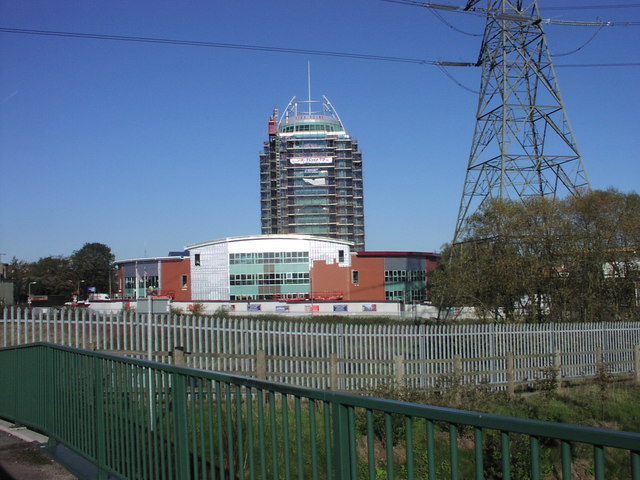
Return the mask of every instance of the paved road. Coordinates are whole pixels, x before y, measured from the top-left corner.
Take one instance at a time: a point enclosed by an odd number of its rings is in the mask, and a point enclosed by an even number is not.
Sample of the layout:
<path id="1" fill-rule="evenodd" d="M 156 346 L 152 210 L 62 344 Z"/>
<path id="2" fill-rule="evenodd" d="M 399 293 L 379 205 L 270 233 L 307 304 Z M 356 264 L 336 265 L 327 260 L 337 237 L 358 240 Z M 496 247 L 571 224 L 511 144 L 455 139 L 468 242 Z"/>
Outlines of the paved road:
<path id="1" fill-rule="evenodd" d="M 74 480 L 78 479 L 50 457 L 44 449 L 47 438 L 34 432 L 24 429 L 13 429 L 8 422 L 0 421 L 0 480 Z"/>

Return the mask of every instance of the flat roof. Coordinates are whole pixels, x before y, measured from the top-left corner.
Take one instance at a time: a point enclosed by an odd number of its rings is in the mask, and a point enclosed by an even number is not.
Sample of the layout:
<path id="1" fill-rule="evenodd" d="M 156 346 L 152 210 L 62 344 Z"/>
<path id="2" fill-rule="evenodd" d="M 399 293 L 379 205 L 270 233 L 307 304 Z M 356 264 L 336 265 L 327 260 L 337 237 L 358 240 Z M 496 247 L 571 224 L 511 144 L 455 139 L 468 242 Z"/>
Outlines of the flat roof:
<path id="1" fill-rule="evenodd" d="M 431 252 L 420 252 L 398 251 L 364 251 L 362 252 L 357 252 L 357 256 L 364 257 L 440 257 L 442 254 Z"/>
<path id="2" fill-rule="evenodd" d="M 134 263 L 139 262 L 151 262 L 164 261 L 162 262 L 171 261 L 180 261 L 190 257 L 186 255 L 184 256 L 173 256 L 151 257 L 146 257 L 118 260 L 114 261 L 114 264 Z"/>

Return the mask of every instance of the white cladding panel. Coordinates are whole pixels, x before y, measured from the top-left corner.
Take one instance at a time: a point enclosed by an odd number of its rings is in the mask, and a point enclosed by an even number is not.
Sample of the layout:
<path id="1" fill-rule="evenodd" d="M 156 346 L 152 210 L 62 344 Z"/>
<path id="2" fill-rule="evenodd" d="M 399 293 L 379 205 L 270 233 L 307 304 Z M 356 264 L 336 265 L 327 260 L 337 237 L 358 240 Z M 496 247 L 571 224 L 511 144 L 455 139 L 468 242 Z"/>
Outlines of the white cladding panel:
<path id="1" fill-rule="evenodd" d="M 229 300 L 229 292 L 228 243 L 224 242 L 195 248 L 190 252 L 192 288 L 192 299 L 196 301 L 199 300 Z M 199 261 L 200 265 L 195 265 L 197 255 L 199 255 Z"/>

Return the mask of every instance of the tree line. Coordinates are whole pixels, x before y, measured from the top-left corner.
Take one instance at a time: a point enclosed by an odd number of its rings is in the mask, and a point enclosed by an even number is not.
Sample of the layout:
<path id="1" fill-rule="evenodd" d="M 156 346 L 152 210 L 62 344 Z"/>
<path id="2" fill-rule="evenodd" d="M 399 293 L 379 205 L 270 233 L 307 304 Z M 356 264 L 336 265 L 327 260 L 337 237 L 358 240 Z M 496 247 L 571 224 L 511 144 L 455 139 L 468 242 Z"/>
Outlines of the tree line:
<path id="1" fill-rule="evenodd" d="M 445 312 L 449 306 L 474 306 L 484 319 L 498 321 L 595 321 L 639 318 L 640 257 L 640 196 L 635 193 L 625 194 L 611 189 L 606 191 L 595 191 L 563 200 L 539 197 L 523 201 L 494 200 L 486 203 L 467 222 L 460 242 L 445 246 L 441 261 L 431 280 L 431 290 L 435 301 Z"/>
<path id="2" fill-rule="evenodd" d="M 75 251 L 69 256 L 50 256 L 41 258 L 35 262 L 28 262 L 13 258 L 8 267 L 8 276 L 14 283 L 14 294 L 16 303 L 23 303 L 26 299 L 29 292 L 33 295 L 40 295 L 59 296 L 69 300 L 75 294 L 84 300 L 90 288 L 95 288 L 96 292 L 108 293 L 112 285 L 115 257 L 108 246 L 101 243 L 86 243 L 83 247 Z"/>

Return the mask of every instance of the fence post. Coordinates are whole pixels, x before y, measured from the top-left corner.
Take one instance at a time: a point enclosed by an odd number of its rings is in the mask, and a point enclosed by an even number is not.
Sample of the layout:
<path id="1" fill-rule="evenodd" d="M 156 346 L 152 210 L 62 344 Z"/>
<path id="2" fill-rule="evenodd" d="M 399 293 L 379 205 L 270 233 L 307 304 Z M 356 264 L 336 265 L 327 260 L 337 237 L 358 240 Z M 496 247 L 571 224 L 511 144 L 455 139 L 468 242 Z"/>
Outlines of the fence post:
<path id="1" fill-rule="evenodd" d="M 266 380 L 267 377 L 266 372 L 266 356 L 264 350 L 256 350 L 256 378 Z"/>
<path id="2" fill-rule="evenodd" d="M 176 366 L 186 366 L 186 361 L 185 356 L 184 347 L 179 346 L 174 348 L 173 352 L 174 364 Z"/>
<path id="3" fill-rule="evenodd" d="M 404 359 L 402 355 L 395 355 L 394 359 L 395 380 L 398 387 L 405 387 L 405 366 Z"/>
<path id="4" fill-rule="evenodd" d="M 330 389 L 335 391 L 339 390 L 338 381 L 338 356 L 333 352 L 330 356 Z"/>
<path id="5" fill-rule="evenodd" d="M 602 348 L 597 348 L 596 353 L 596 370 L 595 374 L 596 376 L 601 375 L 605 373 L 604 357 L 604 353 Z"/>
<path id="6" fill-rule="evenodd" d="M 457 387 L 461 384 L 462 374 L 462 364 L 460 355 L 454 355 L 453 364 L 454 383 Z"/>
<path id="7" fill-rule="evenodd" d="M 559 392 L 562 386 L 562 375 L 561 352 L 558 350 L 554 350 L 553 357 L 553 363 L 555 379 L 556 387 L 556 391 Z"/>
<path id="8" fill-rule="evenodd" d="M 633 360 L 634 362 L 634 374 L 635 382 L 639 384 L 640 384 L 640 345 L 635 345 L 634 348 Z"/>
<path id="9" fill-rule="evenodd" d="M 514 356 L 513 352 L 507 352 L 506 361 L 506 370 L 507 390 L 510 397 L 515 397 L 515 379 L 514 360 Z"/>

